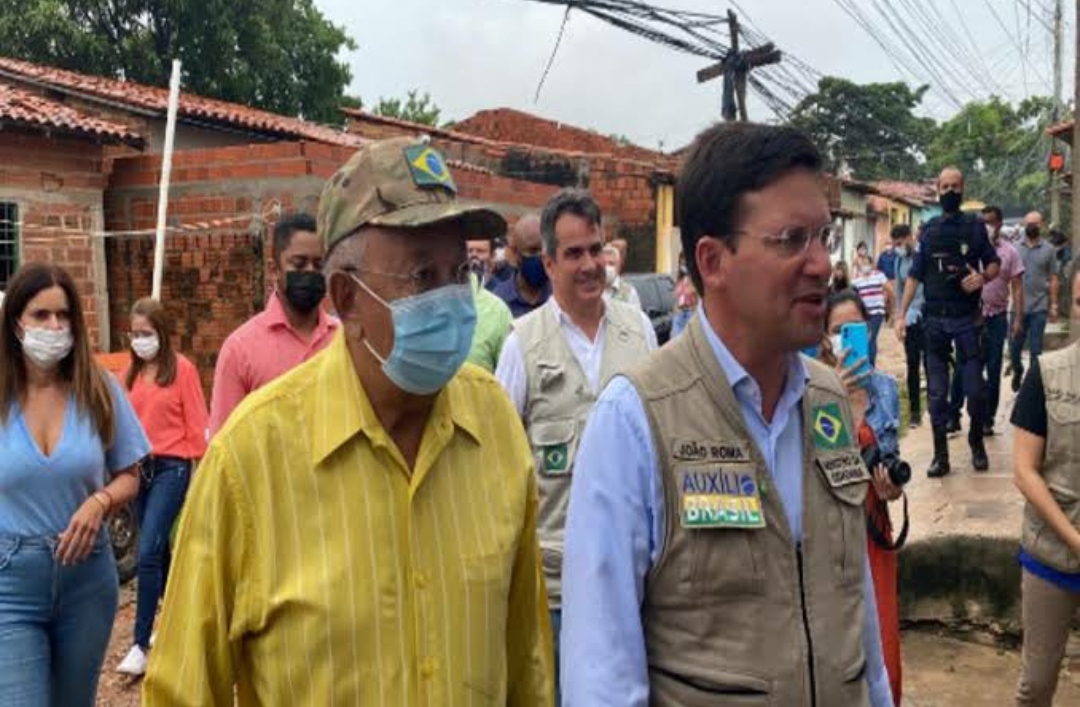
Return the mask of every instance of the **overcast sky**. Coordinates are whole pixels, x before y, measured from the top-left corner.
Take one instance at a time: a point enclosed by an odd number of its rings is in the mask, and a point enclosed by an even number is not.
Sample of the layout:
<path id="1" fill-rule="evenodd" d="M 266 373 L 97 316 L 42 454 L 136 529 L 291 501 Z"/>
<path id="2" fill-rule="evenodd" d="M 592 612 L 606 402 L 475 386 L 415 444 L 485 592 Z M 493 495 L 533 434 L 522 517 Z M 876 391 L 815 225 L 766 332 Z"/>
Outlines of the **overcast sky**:
<path id="1" fill-rule="evenodd" d="M 710 62 L 645 40 L 579 12 L 572 12 L 559 52 L 537 103 L 533 98 L 562 22 L 563 8 L 518 0 L 315 0 L 329 19 L 347 29 L 359 46 L 345 57 L 355 77 L 350 90 L 371 106 L 379 97 L 400 97 L 413 87 L 430 93 L 446 119 L 462 119 L 484 108 L 511 107 L 608 134 L 623 134 L 642 146 L 674 149 L 688 142 L 697 131 L 719 116 L 721 81 L 698 85 L 694 73 Z M 743 0 L 738 4 L 750 11 L 754 27 L 818 71 L 860 82 L 907 80 L 913 83 L 931 82 L 930 70 L 953 85 L 954 98 L 962 102 L 985 97 L 990 91 L 963 71 L 964 64 L 1013 100 L 1052 93 L 1051 35 L 1047 28 L 1052 0 L 849 0 L 873 18 L 875 30 L 892 45 L 921 41 L 931 50 L 923 57 L 929 69 L 908 60 L 922 76 L 922 82 L 899 70 L 873 38 L 840 9 L 838 0 Z M 949 39 L 962 45 L 968 54 L 961 62 L 939 51 L 941 37 L 912 37 L 913 9 L 940 12 L 935 24 L 949 23 Z M 721 0 L 651 0 L 654 5 L 721 14 L 730 6 Z M 935 84 L 922 112 L 940 119 L 956 111 L 945 91 Z M 1072 95 L 1072 51 L 1065 52 L 1065 100 Z M 1066 5 L 1066 46 L 1074 42 L 1073 2 Z M 751 103 L 751 119 L 769 120 L 775 117 L 761 102 Z M 899 8 L 892 27 L 876 13 L 875 6 Z"/>

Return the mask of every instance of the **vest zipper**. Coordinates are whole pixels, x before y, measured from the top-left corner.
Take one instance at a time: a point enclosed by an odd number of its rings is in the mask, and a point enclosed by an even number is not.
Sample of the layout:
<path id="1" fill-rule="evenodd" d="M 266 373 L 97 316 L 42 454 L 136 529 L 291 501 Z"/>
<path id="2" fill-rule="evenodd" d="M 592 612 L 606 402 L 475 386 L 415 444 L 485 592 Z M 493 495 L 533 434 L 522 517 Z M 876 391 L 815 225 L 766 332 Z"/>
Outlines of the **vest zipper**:
<path id="1" fill-rule="evenodd" d="M 804 629 L 807 643 L 811 703 L 812 707 L 816 707 L 816 678 L 815 674 L 813 640 L 811 633 L 807 608 L 805 584 L 804 579 L 804 558 L 801 541 L 796 546 L 796 552 L 800 597 L 800 604 Z"/>

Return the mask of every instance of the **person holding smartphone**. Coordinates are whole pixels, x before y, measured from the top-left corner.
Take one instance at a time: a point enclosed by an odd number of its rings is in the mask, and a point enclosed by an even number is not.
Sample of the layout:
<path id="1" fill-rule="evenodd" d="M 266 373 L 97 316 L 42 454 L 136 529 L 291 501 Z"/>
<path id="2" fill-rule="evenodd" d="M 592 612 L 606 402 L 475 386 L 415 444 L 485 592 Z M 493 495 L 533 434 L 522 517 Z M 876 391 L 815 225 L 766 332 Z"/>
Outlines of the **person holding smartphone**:
<path id="1" fill-rule="evenodd" d="M 865 304 L 855 292 L 847 290 L 831 295 L 827 302 L 825 335 L 819 348 L 818 359 L 835 369 L 847 389 L 861 452 L 876 447 L 884 454 L 897 455 L 899 446 L 898 432 L 900 420 L 898 386 L 893 378 L 867 366 L 866 333 L 868 316 Z M 900 532 L 901 541 L 895 541 L 887 504 L 902 497 L 904 491 L 891 478 L 885 464 L 878 464 L 871 471 L 872 476 L 865 503 L 868 532 L 867 549 L 876 598 L 884 657 L 895 706 L 900 706 L 902 680 L 898 593 L 898 550 L 906 533 L 906 506 L 905 511 L 905 529 Z M 853 350 L 843 345 L 845 330 L 864 329 L 862 336 L 846 338 L 861 342 L 860 350 Z"/>

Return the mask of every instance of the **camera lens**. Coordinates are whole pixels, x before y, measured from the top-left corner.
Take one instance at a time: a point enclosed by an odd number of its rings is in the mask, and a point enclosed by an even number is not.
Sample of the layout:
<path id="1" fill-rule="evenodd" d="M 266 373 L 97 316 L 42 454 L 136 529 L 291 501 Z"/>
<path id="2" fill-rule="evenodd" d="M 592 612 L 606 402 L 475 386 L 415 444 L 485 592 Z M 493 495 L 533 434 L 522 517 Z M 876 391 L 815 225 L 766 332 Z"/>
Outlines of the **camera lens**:
<path id="1" fill-rule="evenodd" d="M 911 469 L 909 463 L 898 459 L 888 466 L 888 472 L 892 483 L 896 486 L 903 486 L 910 481 L 911 475 Z"/>

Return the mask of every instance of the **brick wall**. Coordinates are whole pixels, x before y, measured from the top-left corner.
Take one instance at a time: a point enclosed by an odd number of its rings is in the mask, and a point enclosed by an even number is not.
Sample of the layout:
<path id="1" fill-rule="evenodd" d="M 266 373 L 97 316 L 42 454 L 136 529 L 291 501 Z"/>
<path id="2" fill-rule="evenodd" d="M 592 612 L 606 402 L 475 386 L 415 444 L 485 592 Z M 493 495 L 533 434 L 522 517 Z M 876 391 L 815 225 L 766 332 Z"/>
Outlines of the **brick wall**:
<path id="1" fill-rule="evenodd" d="M 273 216 L 265 223 L 257 218 L 277 202 L 285 213 L 304 211 L 314 214 L 324 181 L 353 154 L 350 149 L 310 143 L 278 143 L 181 152 L 174 155 L 168 215 L 170 225 L 185 225 L 237 218 L 233 222 L 202 230 L 170 234 L 167 239 L 162 298 L 175 323 L 174 335 L 178 349 L 197 364 L 208 392 L 219 349 L 230 332 L 263 308 L 268 290 L 267 267 L 270 259 Z M 106 199 L 106 224 L 111 231 L 147 230 L 155 225 L 161 156 L 141 156 L 115 160 Z M 121 334 L 128 330 L 130 308 L 137 299 L 151 294 L 153 263 L 153 236 L 110 238 L 107 248 L 110 307 L 115 350 L 126 345 Z"/>
<path id="2" fill-rule="evenodd" d="M 102 173 L 103 151 L 101 146 L 77 138 L 57 137 L 5 129 L 0 134 L 0 201 L 17 204 L 19 219 L 20 263 L 47 261 L 61 266 L 71 274 L 82 296 L 82 303 L 93 346 L 99 346 L 105 300 L 103 260 L 95 263 L 95 247 L 100 248 L 100 242 L 90 235 L 103 227 L 102 207 L 105 179 Z"/>
<path id="3" fill-rule="evenodd" d="M 661 153 L 617 140 L 609 136 L 508 108 L 481 110 L 471 117 L 453 124 L 454 131 L 494 140 L 592 154 L 608 154 L 628 159 L 654 162 L 665 158 Z"/>
<path id="4" fill-rule="evenodd" d="M 432 143 L 450 160 L 475 166 L 479 172 L 463 169 L 452 169 L 463 197 L 490 202 L 512 222 L 525 211 L 538 211 L 556 190 L 565 186 L 582 186 L 590 189 L 604 212 L 606 238 L 626 238 L 630 246 L 626 267 L 628 271 L 653 271 L 655 267 L 656 184 L 658 180 L 670 180 L 672 164 L 665 158 L 657 162 L 646 162 L 608 155 L 597 155 L 495 143 L 485 138 L 458 139 L 458 124 L 453 132 L 433 131 Z M 349 122 L 350 131 L 371 139 L 423 133 L 425 127 L 353 116 Z"/>

